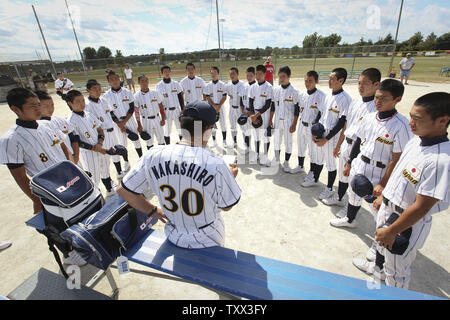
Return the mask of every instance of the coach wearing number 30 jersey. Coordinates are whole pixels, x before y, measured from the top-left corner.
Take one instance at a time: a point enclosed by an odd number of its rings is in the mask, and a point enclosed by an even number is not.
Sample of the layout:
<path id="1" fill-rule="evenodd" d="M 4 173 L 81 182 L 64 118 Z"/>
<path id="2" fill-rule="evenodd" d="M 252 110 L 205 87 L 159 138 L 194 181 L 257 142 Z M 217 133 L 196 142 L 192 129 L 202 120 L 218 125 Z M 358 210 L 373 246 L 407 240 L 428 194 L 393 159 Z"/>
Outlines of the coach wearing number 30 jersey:
<path id="1" fill-rule="evenodd" d="M 186 105 L 180 118 L 180 123 L 183 136 L 179 143 L 166 146 L 155 146 L 144 155 L 124 178 L 121 186 L 117 192 L 132 206 L 140 211 L 147 212 L 153 217 L 157 217 L 165 223 L 165 232 L 168 239 L 177 246 L 188 248 L 203 248 L 224 245 L 225 230 L 223 220 L 220 214 L 221 210 L 228 211 L 240 201 L 241 191 L 235 179 L 238 172 L 236 164 L 227 165 L 222 158 L 204 149 L 210 137 L 216 118 L 216 110 L 208 103 L 204 101 L 197 101 Z M 158 208 L 146 200 L 142 194 L 148 188 L 152 189 L 157 195 L 162 208 Z"/>

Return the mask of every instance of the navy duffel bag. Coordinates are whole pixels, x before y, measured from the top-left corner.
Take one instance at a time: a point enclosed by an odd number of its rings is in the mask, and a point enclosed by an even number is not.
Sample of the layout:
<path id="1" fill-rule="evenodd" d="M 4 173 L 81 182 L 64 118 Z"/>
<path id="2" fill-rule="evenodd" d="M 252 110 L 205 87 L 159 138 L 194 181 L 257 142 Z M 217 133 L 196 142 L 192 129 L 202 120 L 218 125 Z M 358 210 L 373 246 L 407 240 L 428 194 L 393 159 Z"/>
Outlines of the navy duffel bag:
<path id="1" fill-rule="evenodd" d="M 71 162 L 63 161 L 44 170 L 33 177 L 30 183 L 32 192 L 41 199 L 43 206 L 44 221 L 46 226 L 42 233 L 47 237 L 49 246 L 63 274 L 67 278 L 68 276 L 63 267 L 55 246 L 66 256 L 70 251 L 75 251 L 88 263 L 104 270 L 122 254 L 144 236 L 157 221 L 155 218 L 148 222 L 148 217 L 145 213 L 138 211 L 131 207 L 117 194 L 112 197 L 105 203 L 99 189 L 94 185 L 89 177 L 83 170 Z"/>

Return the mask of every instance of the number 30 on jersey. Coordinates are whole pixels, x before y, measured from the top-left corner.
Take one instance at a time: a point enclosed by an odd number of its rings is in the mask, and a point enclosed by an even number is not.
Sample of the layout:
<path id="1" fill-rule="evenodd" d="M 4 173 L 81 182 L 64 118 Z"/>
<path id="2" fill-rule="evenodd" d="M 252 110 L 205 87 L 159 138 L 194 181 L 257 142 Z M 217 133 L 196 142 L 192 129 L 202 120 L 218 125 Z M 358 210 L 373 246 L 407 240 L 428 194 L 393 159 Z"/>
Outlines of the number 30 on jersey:
<path id="1" fill-rule="evenodd" d="M 181 207 L 184 213 L 189 216 L 194 216 L 198 215 L 202 213 L 204 208 L 204 200 L 203 196 L 201 192 L 193 188 L 186 188 L 181 194 Z M 179 204 L 174 200 L 176 197 L 176 191 L 171 185 L 165 184 L 158 187 L 165 195 L 167 189 L 168 194 L 163 197 L 169 203 L 163 205 L 164 208 L 171 212 L 175 212 L 179 210 Z M 191 195 L 193 195 L 195 200 L 195 204 L 191 203 Z"/>

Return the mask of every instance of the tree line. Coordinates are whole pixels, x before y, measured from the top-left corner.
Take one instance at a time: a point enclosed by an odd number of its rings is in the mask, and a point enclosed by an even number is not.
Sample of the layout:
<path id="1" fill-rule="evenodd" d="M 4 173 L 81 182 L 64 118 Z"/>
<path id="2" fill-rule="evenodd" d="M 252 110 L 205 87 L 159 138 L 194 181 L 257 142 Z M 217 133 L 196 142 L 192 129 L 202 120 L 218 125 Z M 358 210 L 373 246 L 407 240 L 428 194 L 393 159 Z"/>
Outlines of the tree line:
<path id="1" fill-rule="evenodd" d="M 370 39 L 366 40 L 362 37 L 356 43 L 341 43 L 342 37 L 334 32 L 326 37 L 315 32 L 305 36 L 302 42 L 302 47 L 295 45 L 289 48 L 283 48 L 267 46 L 264 48 L 258 48 L 223 49 L 222 51 L 225 58 L 235 57 L 237 59 L 241 59 L 249 57 L 257 59 L 271 55 L 292 55 L 311 54 L 315 51 L 320 51 L 320 48 L 333 48 L 330 54 L 337 54 L 341 52 L 348 53 L 356 53 L 356 51 L 351 51 L 347 48 L 360 48 L 361 52 L 371 51 L 376 52 L 380 50 L 372 46 L 386 46 L 386 51 L 392 51 L 392 46 L 394 43 L 394 37 L 389 33 L 383 38 L 379 38 L 376 42 Z M 122 55 L 121 50 L 116 50 L 114 55 L 109 47 L 101 46 L 97 49 L 90 47 L 83 48 L 83 55 L 86 60 L 105 59 L 111 59 L 115 64 L 134 63 L 146 58 L 146 60 L 162 62 L 176 60 L 188 60 L 197 61 L 201 59 L 212 59 L 217 58 L 217 49 L 214 49 L 192 52 L 166 54 L 162 48 L 159 53 L 143 55 L 133 55 L 125 57 Z M 420 32 L 415 32 L 409 39 L 397 43 L 396 51 L 419 51 L 442 50 L 450 49 L 450 32 L 443 34 L 439 37 L 433 32 L 426 36 Z"/>

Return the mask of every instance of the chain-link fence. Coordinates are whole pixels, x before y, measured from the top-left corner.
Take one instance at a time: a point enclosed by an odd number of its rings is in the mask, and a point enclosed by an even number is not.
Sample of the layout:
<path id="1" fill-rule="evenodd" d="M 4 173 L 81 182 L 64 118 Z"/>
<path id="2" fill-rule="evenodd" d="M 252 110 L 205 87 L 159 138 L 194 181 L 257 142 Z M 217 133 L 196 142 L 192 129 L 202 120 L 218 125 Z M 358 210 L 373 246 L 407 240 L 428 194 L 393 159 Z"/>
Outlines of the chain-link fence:
<path id="1" fill-rule="evenodd" d="M 161 79 L 160 68 L 164 65 L 169 65 L 172 70 L 171 77 L 178 81 L 186 75 L 185 65 L 189 62 L 195 63 L 197 75 L 209 80 L 210 66 L 218 66 L 221 70 L 220 77 L 224 80 L 228 80 L 228 70 L 232 67 L 237 67 L 240 72 L 240 78 L 244 80 L 247 67 L 263 64 L 269 54 L 276 71 L 280 67 L 286 65 L 290 67 L 294 78 L 302 78 L 308 70 L 317 70 L 321 79 L 326 79 L 333 68 L 340 67 L 346 68 L 350 78 L 356 79 L 361 71 L 369 67 L 378 68 L 386 77 L 392 56 L 393 45 L 378 45 L 374 46 L 320 48 L 290 48 L 265 50 L 233 49 L 226 49 L 221 51 L 222 60 L 218 58 L 218 50 L 211 50 L 199 52 L 171 54 L 152 54 L 148 55 L 85 60 L 84 64 L 80 61 L 60 61 L 54 62 L 55 69 L 61 72 L 74 83 L 76 88 L 83 89 L 88 79 L 96 79 L 107 88 L 106 69 L 114 70 L 125 81 L 124 68 L 127 63 L 133 71 L 133 76 L 136 82 L 138 75 L 145 74 L 149 78 L 151 83 L 155 84 Z M 0 63 L 0 74 L 9 76 L 20 85 L 32 88 L 46 85 L 49 90 L 55 88 L 52 83 L 55 79 L 50 61 L 28 61 L 26 62 Z M 416 66 L 411 78 L 424 81 L 450 81 L 440 72 L 446 67 L 450 67 L 450 50 L 445 51 L 412 52 L 416 62 Z M 393 62 L 393 70 L 398 72 L 398 64 L 407 52 L 395 52 Z"/>

